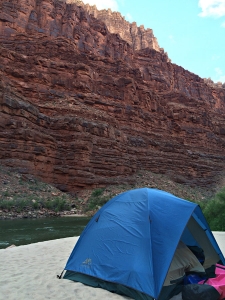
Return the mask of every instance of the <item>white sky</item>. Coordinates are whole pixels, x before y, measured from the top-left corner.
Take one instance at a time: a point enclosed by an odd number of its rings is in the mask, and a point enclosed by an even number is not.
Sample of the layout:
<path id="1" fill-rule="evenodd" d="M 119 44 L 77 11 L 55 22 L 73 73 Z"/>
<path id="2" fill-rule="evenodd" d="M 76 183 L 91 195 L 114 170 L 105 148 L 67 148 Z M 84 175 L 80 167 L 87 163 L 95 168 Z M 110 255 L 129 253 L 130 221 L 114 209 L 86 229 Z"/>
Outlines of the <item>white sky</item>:
<path id="1" fill-rule="evenodd" d="M 106 9 L 110 8 L 114 11 L 118 11 L 119 9 L 119 8 L 118 4 L 116 0 L 82 0 L 85 4 L 89 3 L 90 5 L 94 5 L 94 4 L 96 5 L 98 9 Z"/>

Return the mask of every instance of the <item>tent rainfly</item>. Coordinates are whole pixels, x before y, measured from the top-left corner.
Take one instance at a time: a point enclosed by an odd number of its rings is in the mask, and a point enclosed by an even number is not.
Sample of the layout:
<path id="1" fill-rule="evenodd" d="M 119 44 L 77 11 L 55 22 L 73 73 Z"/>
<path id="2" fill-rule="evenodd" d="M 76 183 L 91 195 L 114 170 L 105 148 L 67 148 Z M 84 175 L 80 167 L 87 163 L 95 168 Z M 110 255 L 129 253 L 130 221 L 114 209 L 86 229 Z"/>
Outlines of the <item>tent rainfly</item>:
<path id="1" fill-rule="evenodd" d="M 203 267 L 206 269 L 219 261 L 225 265 L 225 260 L 201 210 L 197 204 L 184 200 L 164 191 L 146 188 L 142 188 L 125 192 L 111 199 L 94 215 L 82 233 L 71 254 L 66 265 L 64 278 L 81 282 L 88 285 L 101 288 L 136 299 L 161 299 L 160 295 L 176 250 L 180 241 L 189 246 L 198 246 L 204 250 L 205 258 Z"/>

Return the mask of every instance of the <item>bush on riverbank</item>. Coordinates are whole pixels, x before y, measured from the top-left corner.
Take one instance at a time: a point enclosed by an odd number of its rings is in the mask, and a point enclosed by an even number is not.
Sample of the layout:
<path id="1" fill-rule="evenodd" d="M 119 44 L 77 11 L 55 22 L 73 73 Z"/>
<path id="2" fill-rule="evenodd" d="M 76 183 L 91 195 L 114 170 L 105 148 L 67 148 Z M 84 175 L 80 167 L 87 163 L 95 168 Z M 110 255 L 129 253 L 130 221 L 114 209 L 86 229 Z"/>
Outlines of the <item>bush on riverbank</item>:
<path id="1" fill-rule="evenodd" d="M 76 211 L 80 212 L 75 206 L 75 197 L 65 193 L 54 187 L 37 179 L 30 175 L 25 175 L 15 171 L 14 172 L 9 168 L 0 165 L 0 219 L 8 218 L 34 217 L 39 216 L 56 215 L 60 212 L 70 212 L 73 208 L 73 213 Z"/>
<path id="2" fill-rule="evenodd" d="M 88 200 L 85 211 L 87 212 L 90 211 L 95 211 L 99 209 L 101 207 L 112 198 L 112 195 L 105 195 L 104 193 L 105 189 L 103 188 L 99 188 L 95 190 L 94 190 Z"/>
<path id="3" fill-rule="evenodd" d="M 224 187 L 217 193 L 213 199 L 208 200 L 208 201 L 201 204 L 202 209 L 204 214 L 211 229 L 211 230 L 216 231 L 225 231 L 225 187 Z"/>
<path id="4" fill-rule="evenodd" d="M 70 214 L 86 214 L 90 216 L 94 214 L 98 209 L 114 196 L 131 189 L 145 187 L 154 188 L 166 191 L 184 199 L 189 199 L 194 202 L 201 201 L 200 204 L 213 231 L 214 230 L 225 230 L 225 226 L 224 222 L 225 218 L 225 201 L 223 197 L 225 187 L 215 198 L 215 191 L 222 187 L 221 185 L 205 188 L 197 187 L 193 188 L 173 181 L 163 174 L 155 174 L 149 171 L 139 171 L 134 178 L 134 182 L 128 184 L 123 182 L 103 188 L 98 188 L 94 190 L 88 189 L 83 189 L 76 193 L 71 194 L 63 192 L 52 185 L 42 182 L 33 176 L 27 174 L 23 174 L 18 171 L 11 168 L 0 165 L 0 219 L 30 217 L 48 216 L 51 214 L 56 216 Z"/>
<path id="5" fill-rule="evenodd" d="M 44 204 L 46 208 L 54 211 L 57 212 L 68 210 L 70 210 L 70 206 L 66 200 L 66 199 L 59 197 L 54 198 L 56 199 L 49 200 L 45 203 Z"/>
<path id="6" fill-rule="evenodd" d="M 3 210 L 11 211 L 19 213 L 24 211 L 27 210 L 35 210 L 46 209 L 51 210 L 55 212 L 65 211 L 70 209 L 70 207 L 68 203 L 64 197 L 57 197 L 53 199 L 49 199 L 45 200 L 41 199 L 34 199 L 36 197 L 33 197 L 33 199 L 20 198 L 12 198 L 9 200 L 4 199 L 0 199 L 0 209 Z"/>

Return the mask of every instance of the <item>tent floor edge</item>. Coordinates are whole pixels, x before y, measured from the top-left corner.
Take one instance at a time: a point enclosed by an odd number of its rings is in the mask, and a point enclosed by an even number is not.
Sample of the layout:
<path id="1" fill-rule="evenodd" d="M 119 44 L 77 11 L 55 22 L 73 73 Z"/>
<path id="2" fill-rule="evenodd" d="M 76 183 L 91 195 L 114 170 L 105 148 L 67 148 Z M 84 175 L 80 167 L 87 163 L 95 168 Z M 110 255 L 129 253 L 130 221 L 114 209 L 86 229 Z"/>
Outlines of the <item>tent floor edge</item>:
<path id="1" fill-rule="evenodd" d="M 148 295 L 134 289 L 125 286 L 121 284 L 111 282 L 102 280 L 95 277 L 80 273 L 72 271 L 66 270 L 66 272 L 63 277 L 63 279 L 66 279 L 71 280 L 76 282 L 80 282 L 86 285 L 96 288 L 101 288 L 113 293 L 116 293 L 120 295 L 127 296 L 133 299 L 138 300 L 154 300 L 154 298 Z"/>

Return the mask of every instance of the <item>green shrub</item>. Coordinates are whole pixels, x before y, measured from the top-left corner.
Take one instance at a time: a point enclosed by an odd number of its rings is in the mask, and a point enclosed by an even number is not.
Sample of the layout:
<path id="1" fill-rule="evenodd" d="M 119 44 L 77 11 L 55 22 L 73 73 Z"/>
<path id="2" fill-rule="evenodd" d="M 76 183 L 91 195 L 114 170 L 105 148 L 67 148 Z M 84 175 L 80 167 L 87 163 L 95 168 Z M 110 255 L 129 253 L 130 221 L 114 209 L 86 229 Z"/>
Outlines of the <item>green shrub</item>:
<path id="1" fill-rule="evenodd" d="M 30 201 L 29 201 L 25 199 L 13 199 L 11 200 L 0 200 L 0 208 L 2 209 L 6 209 L 10 211 L 15 210 L 19 212 L 20 212 L 30 205 Z"/>
<path id="2" fill-rule="evenodd" d="M 220 192 L 217 193 L 216 196 L 219 200 L 225 203 L 225 187 L 221 189 Z"/>
<path id="3" fill-rule="evenodd" d="M 58 197 L 54 198 L 56 199 L 46 201 L 44 204 L 43 202 L 43 206 L 48 209 L 53 210 L 57 212 L 65 210 L 68 210 L 69 209 L 69 205 L 66 201 L 65 199 Z"/>
<path id="4" fill-rule="evenodd" d="M 102 195 L 104 191 L 104 189 L 103 188 L 99 188 L 93 191 L 91 196 L 94 197 L 98 197 Z"/>
<path id="5" fill-rule="evenodd" d="M 34 210 L 35 208 L 35 210 L 39 208 L 39 205 L 37 201 L 36 202 L 32 202 L 32 206 Z"/>
<path id="6" fill-rule="evenodd" d="M 93 191 L 87 203 L 86 210 L 87 211 L 95 210 L 102 206 L 109 201 L 112 197 L 111 195 L 104 195 L 104 190 L 102 187 L 101 189 L 97 189 Z"/>
<path id="7" fill-rule="evenodd" d="M 11 209 L 14 205 L 14 201 L 12 200 L 0 200 L 0 209 L 4 209 L 11 210 Z"/>
<path id="8" fill-rule="evenodd" d="M 218 193 L 217 193 L 215 197 L 207 202 L 205 206 L 203 206 L 203 212 L 211 229 L 211 230 L 218 231 L 225 231 L 225 188 L 224 188 Z"/>
<path id="9" fill-rule="evenodd" d="M 3 192 L 2 196 L 5 197 L 9 197 L 10 195 L 9 191 L 4 191 L 6 192 Z"/>
<path id="10" fill-rule="evenodd" d="M 18 200 L 14 200 L 15 206 L 19 211 L 20 211 L 24 210 L 26 207 L 30 205 L 30 201 L 24 199 L 20 199 Z"/>
<path id="11" fill-rule="evenodd" d="M 88 205 L 87 210 L 93 210 L 102 206 L 106 203 L 107 203 L 110 198 L 106 196 L 105 197 L 101 196 L 103 197 L 95 198 L 90 198 L 88 202 Z"/>
<path id="12" fill-rule="evenodd" d="M 67 210 L 69 209 L 69 205 L 65 199 L 60 197 L 45 201 L 42 199 L 39 200 L 38 198 L 34 199 L 33 195 L 28 197 L 26 198 L 15 198 L 11 200 L 5 200 L 1 199 L 0 202 L 0 209 L 7 209 L 8 211 L 17 210 L 15 211 L 20 212 L 28 208 L 33 209 L 35 210 L 40 208 L 40 207 L 49 209 L 57 212 L 60 211 Z M 31 200 L 35 199 L 35 202 Z"/>

